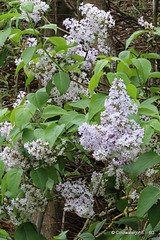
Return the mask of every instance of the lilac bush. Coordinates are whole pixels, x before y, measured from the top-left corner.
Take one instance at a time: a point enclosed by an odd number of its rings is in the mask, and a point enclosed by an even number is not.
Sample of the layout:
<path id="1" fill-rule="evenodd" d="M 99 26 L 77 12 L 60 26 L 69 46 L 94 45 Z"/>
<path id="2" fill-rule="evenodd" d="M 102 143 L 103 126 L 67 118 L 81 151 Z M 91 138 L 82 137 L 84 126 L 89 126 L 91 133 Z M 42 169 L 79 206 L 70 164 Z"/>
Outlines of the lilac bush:
<path id="1" fill-rule="evenodd" d="M 134 49 L 127 50 L 128 47 L 138 34 L 147 32 L 142 30 L 133 34 L 127 42 L 125 51 L 121 52 L 118 57 L 109 57 L 110 49 L 106 43 L 109 35 L 109 29 L 115 25 L 111 13 L 100 10 L 92 4 L 80 4 L 79 9 L 82 15 L 82 20 L 67 19 L 63 22 L 69 34 L 62 37 L 43 38 L 37 27 L 42 15 L 48 10 L 49 6 L 45 2 L 39 1 L 24 1 L 19 2 L 22 16 L 15 15 L 15 19 L 24 18 L 34 29 L 26 29 L 24 38 L 23 31 L 14 29 L 15 34 L 8 35 L 10 39 L 22 42 L 21 58 L 14 60 L 17 66 L 16 73 L 23 67 L 27 77 L 26 86 L 35 77 L 43 88 L 36 92 L 28 95 L 26 92 L 20 91 L 16 101 L 13 105 L 11 111 L 6 108 L 0 110 L 0 175 L 1 179 L 0 198 L 1 203 L 0 214 L 5 215 L 16 227 L 15 240 L 22 240 L 18 237 L 29 221 L 33 229 L 28 231 L 31 237 L 32 233 L 36 240 L 45 239 L 36 229 L 33 223 L 34 214 L 45 211 L 49 201 L 61 199 L 64 204 L 62 223 L 62 230 L 65 225 L 65 214 L 71 212 L 87 221 L 75 239 L 103 239 L 113 239 L 113 229 L 124 230 L 123 225 L 128 226 L 133 230 L 138 230 L 138 223 L 143 219 L 144 223 L 143 230 L 147 233 L 147 229 L 153 230 L 159 220 L 153 221 L 153 216 L 157 209 L 160 197 L 159 188 L 159 165 L 160 161 L 159 126 L 159 115 L 157 107 L 159 96 L 151 96 L 148 100 L 144 90 L 146 81 L 151 77 L 159 76 L 159 73 L 152 73 L 148 54 L 143 58 L 145 54 L 140 56 Z M 111 86 L 108 95 L 103 95 L 97 85 L 102 75 L 107 79 Z M 144 21 L 142 16 L 138 21 L 139 25 L 153 34 L 155 29 L 152 24 Z M 112 65 L 112 61 L 117 61 L 117 72 L 115 76 L 112 72 L 107 73 L 103 71 L 106 66 Z M 67 239 L 65 232 L 52 239 Z M 42 27 L 56 29 L 55 24 L 47 24 Z M 102 54 L 100 62 L 97 58 L 99 54 Z M 134 212 L 135 216 L 130 216 L 130 212 Z M 38 231 L 42 227 L 37 223 Z M 157 59 L 154 53 L 151 57 Z M 150 89 L 151 93 L 157 89 Z"/>

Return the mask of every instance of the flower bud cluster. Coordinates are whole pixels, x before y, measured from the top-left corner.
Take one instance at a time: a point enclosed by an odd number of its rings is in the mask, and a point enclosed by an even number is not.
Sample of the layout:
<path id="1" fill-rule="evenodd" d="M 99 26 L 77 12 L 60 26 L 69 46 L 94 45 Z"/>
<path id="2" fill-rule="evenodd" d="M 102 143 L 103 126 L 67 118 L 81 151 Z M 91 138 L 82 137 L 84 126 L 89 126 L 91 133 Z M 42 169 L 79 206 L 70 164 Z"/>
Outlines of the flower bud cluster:
<path id="1" fill-rule="evenodd" d="M 41 14 L 43 14 L 48 10 L 49 6 L 49 5 L 44 2 L 40 0 L 29 0 L 31 2 L 35 5 L 38 6 L 39 10 L 35 10 L 35 8 L 32 13 L 28 13 L 29 17 L 36 23 L 41 20 Z M 20 9 L 23 15 L 26 15 L 26 12 L 21 9 L 21 6 Z M 24 3 L 28 1 L 28 0 L 20 0 L 20 3 Z M 29 19 L 27 15 L 26 17 L 26 21 L 30 22 L 29 21 Z"/>
<path id="2" fill-rule="evenodd" d="M 32 222 L 33 218 L 33 215 L 38 212 L 43 212 L 45 211 L 45 207 L 47 204 L 47 199 L 42 195 L 41 191 L 34 186 L 29 184 L 23 184 L 22 186 L 21 184 L 21 189 L 23 192 L 25 197 L 12 199 L 10 200 L 4 197 L 4 201 L 0 211 L 2 213 L 7 212 L 7 213 L 10 217 L 10 221 L 15 225 L 19 225 L 25 222 L 30 221 Z"/>
<path id="3" fill-rule="evenodd" d="M 57 190 L 60 191 L 62 196 L 65 200 L 64 210 L 67 211 L 71 211 L 75 212 L 78 216 L 85 218 L 88 218 L 94 214 L 93 208 L 94 202 L 93 196 L 86 184 L 84 180 L 80 179 L 79 180 L 73 181 L 72 182 L 68 181 L 67 181 L 63 183 L 59 183 L 57 186 Z"/>
<path id="4" fill-rule="evenodd" d="M 109 93 L 109 99 L 106 99 L 104 104 L 106 109 L 105 111 L 101 113 L 101 125 L 89 125 L 86 123 L 79 127 L 79 134 L 81 135 L 80 142 L 83 147 L 87 150 L 93 153 L 93 157 L 97 160 L 106 161 L 114 158 L 118 161 L 119 165 L 123 165 L 130 162 L 130 161 L 134 161 L 141 149 L 141 145 L 144 134 L 144 129 L 141 129 L 140 125 L 135 122 L 135 120 L 127 118 L 132 114 L 137 114 L 137 106 L 131 104 L 131 101 L 126 91 L 126 87 L 121 79 L 119 80 L 115 79 Z"/>

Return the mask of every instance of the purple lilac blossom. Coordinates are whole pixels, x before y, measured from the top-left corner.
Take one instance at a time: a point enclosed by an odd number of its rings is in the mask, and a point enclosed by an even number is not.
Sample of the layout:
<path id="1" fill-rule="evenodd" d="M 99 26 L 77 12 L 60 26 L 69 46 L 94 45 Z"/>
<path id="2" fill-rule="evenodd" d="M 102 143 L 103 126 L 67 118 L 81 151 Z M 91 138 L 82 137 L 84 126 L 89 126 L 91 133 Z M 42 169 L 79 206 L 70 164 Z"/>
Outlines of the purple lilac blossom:
<path id="1" fill-rule="evenodd" d="M 81 217 L 88 218 L 94 214 L 93 208 L 94 202 L 93 196 L 86 184 L 84 180 L 80 179 L 79 180 L 73 181 L 72 182 L 68 181 L 67 181 L 63 183 L 59 183 L 57 186 L 57 190 L 61 192 L 62 197 L 66 198 L 65 199 L 64 211 L 74 211 L 77 215 Z"/>
<path id="2" fill-rule="evenodd" d="M 127 93 L 125 84 L 124 84 L 122 79 L 118 80 L 116 77 L 115 79 L 109 93 L 109 99 L 105 99 L 105 111 L 101 113 L 101 125 L 90 125 L 86 123 L 79 127 L 79 134 L 81 135 L 80 142 L 83 147 L 87 150 L 93 153 L 93 157 L 97 160 L 104 161 L 108 161 L 108 159 L 115 159 L 119 165 L 123 165 L 135 160 L 141 149 L 141 145 L 144 134 L 144 129 L 132 119 L 127 118 L 133 114 L 137 114 L 138 110 L 136 104 L 132 105 L 131 100 Z"/>

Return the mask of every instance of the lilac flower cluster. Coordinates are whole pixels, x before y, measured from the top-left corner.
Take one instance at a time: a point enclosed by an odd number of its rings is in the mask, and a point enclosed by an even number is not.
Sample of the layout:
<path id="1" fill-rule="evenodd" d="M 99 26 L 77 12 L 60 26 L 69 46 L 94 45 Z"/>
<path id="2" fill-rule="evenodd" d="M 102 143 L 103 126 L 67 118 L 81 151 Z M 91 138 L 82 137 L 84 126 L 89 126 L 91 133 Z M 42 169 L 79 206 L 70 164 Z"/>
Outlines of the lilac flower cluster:
<path id="1" fill-rule="evenodd" d="M 65 36 L 68 42 L 69 43 L 78 42 L 76 43 L 82 44 L 85 51 L 89 51 L 93 45 L 97 42 L 98 51 L 103 53 L 104 54 L 108 54 L 108 50 L 109 50 L 108 46 L 106 46 L 106 40 L 108 36 L 108 28 L 110 28 L 115 25 L 115 22 L 112 17 L 110 13 L 111 12 L 105 12 L 104 10 L 100 10 L 92 4 L 85 4 L 81 3 L 79 8 L 83 17 L 84 18 L 79 21 L 78 21 L 72 18 L 72 19 L 67 18 L 63 23 L 65 25 L 66 29 L 69 29 L 70 36 Z"/>
<path id="2" fill-rule="evenodd" d="M 39 168 L 40 167 L 44 167 L 53 165 L 57 160 L 57 156 L 59 156 L 63 154 L 65 142 L 64 139 L 59 145 L 55 146 L 54 150 L 51 150 L 48 142 L 45 142 L 40 139 L 35 140 L 37 141 L 28 142 L 24 144 L 24 148 L 26 148 L 28 152 L 31 156 L 30 164 L 30 168 L 31 166 L 35 169 Z"/>
<path id="3" fill-rule="evenodd" d="M 10 133 L 10 132 L 13 128 L 12 124 L 10 122 L 4 121 L 5 122 L 1 122 L 0 125 L 0 132 L 1 136 L 7 137 L 5 138 L 7 139 Z"/>
<path id="4" fill-rule="evenodd" d="M 8 198 L 4 198 L 4 201 L 2 207 L 1 205 L 0 213 L 6 213 L 6 211 L 10 218 L 10 222 L 11 222 L 15 225 L 19 225 L 30 220 L 32 223 L 34 214 L 38 212 L 43 212 L 45 211 L 45 207 L 47 204 L 47 199 L 45 198 L 44 197 L 40 190 L 35 187 L 35 186 L 28 184 L 23 184 L 22 186 L 21 184 L 21 189 L 24 193 L 24 197 L 20 198 L 17 197 L 17 198 L 9 200 Z"/>
<path id="5" fill-rule="evenodd" d="M 93 196 L 86 184 L 84 180 L 80 179 L 79 180 L 73 181 L 72 182 L 68 181 L 67 181 L 63 183 L 59 183 L 57 186 L 57 190 L 61 192 L 62 198 L 63 196 L 65 200 L 64 211 L 73 211 L 79 216 L 84 218 L 88 218 L 94 214 L 93 208 L 94 202 Z"/>
<path id="6" fill-rule="evenodd" d="M 104 197 L 105 195 L 105 183 L 107 183 L 107 179 L 104 179 L 103 177 L 103 173 L 97 172 L 95 171 L 92 173 L 91 180 L 92 194 L 98 196 L 100 196 Z"/>
<path id="7" fill-rule="evenodd" d="M 73 81 L 71 81 L 70 85 L 66 93 L 61 96 L 59 92 L 55 86 L 53 86 L 53 88 L 51 92 L 51 94 L 54 100 L 58 105 L 62 105 L 64 102 L 69 101 L 75 101 L 79 99 L 80 99 L 80 94 L 84 94 L 83 95 L 88 97 L 89 96 L 89 92 L 88 88 L 84 88 L 81 84 L 86 84 L 88 85 L 89 84 L 89 80 L 87 76 L 87 73 L 83 71 L 82 74 L 72 71 L 70 71 L 70 76 Z M 42 86 L 46 86 L 49 80 L 51 80 L 58 69 L 56 64 L 46 55 L 43 50 L 38 50 L 38 54 L 42 55 L 40 56 L 42 57 L 37 58 L 36 62 L 32 61 L 29 64 L 28 72 L 33 75 L 35 75 L 35 78 L 41 82 Z M 63 60 L 63 54 L 56 54 L 54 59 L 58 62 Z M 91 67 L 91 62 L 88 58 L 85 62 L 86 64 L 86 68 Z M 52 54 L 52 51 L 48 49 L 49 53 Z M 70 64 L 71 59 L 67 60 Z M 76 54 L 72 52 L 71 52 L 70 54 Z M 76 84 L 79 82 L 80 84 Z"/>
<path id="8" fill-rule="evenodd" d="M 37 39 L 33 37 L 30 37 L 28 38 L 26 43 L 28 47 L 32 47 L 37 46 Z"/>
<path id="9" fill-rule="evenodd" d="M 15 108 L 20 105 L 22 101 L 26 95 L 26 92 L 22 91 L 19 91 L 19 94 L 17 96 L 16 102 L 14 103 L 12 107 Z M 29 103 L 28 99 L 27 101 L 26 99 L 24 103 L 25 104 Z"/>
<path id="10" fill-rule="evenodd" d="M 106 171 L 109 177 L 114 176 L 115 178 L 115 184 L 114 188 L 116 189 L 120 189 L 121 186 L 127 187 L 130 182 L 129 178 L 128 177 L 123 170 L 123 169 L 120 168 L 119 163 L 119 162 L 114 159 L 112 159 L 110 163 L 107 166 Z"/>
<path id="11" fill-rule="evenodd" d="M 43 167 L 50 166 L 56 162 L 58 156 L 62 155 L 65 148 L 65 143 L 64 139 L 60 144 L 55 146 L 54 150 L 49 149 L 49 143 L 47 142 L 42 141 L 41 139 L 37 139 L 36 141 L 28 142 L 24 144 L 24 149 L 25 147 L 30 155 L 29 157 L 24 157 L 24 155 L 18 151 L 18 146 L 16 150 L 14 147 L 14 149 L 8 146 L 5 147 L 1 153 L 0 151 L 0 156 L 5 165 L 7 171 L 11 170 L 13 168 L 17 168 L 25 170 L 31 169 L 36 169 L 40 167 Z"/>
<path id="12" fill-rule="evenodd" d="M 88 151 L 93 152 L 93 156 L 96 160 L 107 161 L 110 159 L 115 159 L 119 165 L 127 164 L 131 161 L 134 161 L 141 149 L 141 145 L 144 134 L 144 129 L 141 128 L 140 125 L 135 122 L 135 120 L 127 118 L 132 114 L 137 114 L 137 106 L 131 104 L 131 101 L 126 91 L 126 87 L 121 79 L 119 80 L 115 79 L 109 93 L 109 99 L 105 99 L 105 106 L 106 110 L 101 113 L 101 125 L 89 125 L 86 123 L 79 127 L 79 134 L 81 135 L 80 142 L 83 147 Z"/>
<path id="13" fill-rule="evenodd" d="M 0 154 L 1 160 L 4 162 L 5 166 L 5 170 L 8 171 L 12 169 L 12 168 L 16 168 L 25 169 L 26 167 L 26 160 L 23 154 L 18 152 L 17 150 L 10 147 L 6 146 Z"/>
<path id="14" fill-rule="evenodd" d="M 72 58 L 70 58 L 70 55 L 79 55 L 84 58 L 84 62 L 79 66 L 80 70 L 79 72 L 75 70 L 69 71 L 71 80 L 70 86 L 66 93 L 61 96 L 59 92 L 54 85 L 51 93 L 55 102 L 60 105 L 67 101 L 75 101 L 79 100 L 81 94 L 88 97 L 90 96 L 88 88 L 84 88 L 82 84 L 89 84 L 90 75 L 89 75 L 94 66 L 98 53 L 108 54 L 109 49 L 105 41 L 108 35 L 108 28 L 109 28 L 115 25 L 115 23 L 110 13 L 99 9 L 91 4 L 85 4 L 81 3 L 80 10 L 84 18 L 78 22 L 77 20 L 73 19 L 65 19 L 64 24 L 69 31 L 69 35 L 65 35 L 64 37 L 69 45 L 75 42 L 79 44 L 78 45 L 69 49 L 69 51 L 65 55 L 65 59 L 67 55 L 67 64 L 71 65 L 77 62 Z M 28 73 L 34 75 L 36 79 L 41 82 L 42 86 L 46 86 L 49 80 L 53 79 L 54 74 L 56 73 L 58 69 L 56 64 L 52 61 L 42 49 L 40 49 L 36 52 L 41 55 L 36 61 L 30 61 L 27 68 Z M 60 62 L 65 62 L 64 58 L 64 54 L 54 53 L 52 49 L 47 49 L 48 53 L 52 56 L 54 54 L 55 61 Z M 35 46 L 37 44 L 33 37 L 27 40 L 27 45 L 31 46 Z M 21 63 L 22 59 L 18 59 L 20 60 L 16 60 L 16 64 Z M 40 5 L 39 3 L 34 0 L 33 3 Z M 96 48 L 92 46 L 96 46 L 97 50 Z"/>
<path id="15" fill-rule="evenodd" d="M 146 21 L 145 22 L 143 16 L 141 16 L 138 20 L 138 24 L 145 28 L 145 29 L 150 30 L 154 30 L 155 26 L 154 28 L 153 24 Z"/>
<path id="16" fill-rule="evenodd" d="M 36 23 L 41 20 L 41 14 L 43 14 L 48 10 L 49 6 L 49 5 L 44 2 L 40 0 L 29 0 L 29 1 L 33 3 L 33 4 L 38 6 L 38 10 L 34 9 L 32 13 L 29 13 L 30 18 L 32 18 L 32 20 Z M 22 10 L 20 6 L 20 9 L 23 15 L 26 15 L 25 11 Z M 28 1 L 28 0 L 20 0 L 20 3 L 24 3 Z M 27 16 L 26 17 L 26 21 L 30 22 L 29 21 L 29 20 Z"/>

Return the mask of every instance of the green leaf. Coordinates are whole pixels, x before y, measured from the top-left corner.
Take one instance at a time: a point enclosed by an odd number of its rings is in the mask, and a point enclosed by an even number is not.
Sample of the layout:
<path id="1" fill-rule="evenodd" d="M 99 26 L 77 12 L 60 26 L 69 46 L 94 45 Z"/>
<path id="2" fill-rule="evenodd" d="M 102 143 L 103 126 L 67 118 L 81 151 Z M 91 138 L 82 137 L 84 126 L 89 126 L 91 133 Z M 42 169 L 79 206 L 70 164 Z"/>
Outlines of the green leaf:
<path id="1" fill-rule="evenodd" d="M 144 188 L 144 190 L 142 191 L 138 200 L 138 208 L 137 213 L 138 217 L 143 217 L 146 212 L 155 204 L 160 197 L 160 190 L 155 187 L 151 186 Z"/>
<path id="2" fill-rule="evenodd" d="M 99 72 L 99 74 L 97 75 L 93 75 L 89 83 L 89 86 L 88 86 L 90 94 L 92 95 L 95 88 L 98 86 L 100 78 L 102 78 L 100 77 L 104 75 L 104 73 L 103 72 Z"/>
<path id="3" fill-rule="evenodd" d="M 96 79 L 97 79 L 99 74 L 104 67 L 108 65 L 109 61 L 105 59 L 104 59 L 97 61 L 96 65 L 94 69 L 95 80 Z"/>
<path id="4" fill-rule="evenodd" d="M 151 104 L 146 103 L 148 104 L 144 105 L 140 105 L 138 109 L 139 114 L 144 115 L 152 116 L 153 115 L 158 115 L 159 112 L 158 111 L 157 107 Z"/>
<path id="5" fill-rule="evenodd" d="M 139 108 L 138 113 L 141 115 L 145 115 L 155 117 L 157 117 L 157 113 L 154 113 L 156 112 L 149 108 Z M 154 105 L 153 107 L 155 107 Z"/>
<path id="6" fill-rule="evenodd" d="M 5 48 L 1 50 L 0 53 L 0 66 L 3 66 L 7 56 L 8 50 L 7 52 L 7 48 L 6 50 Z M 1 80 L 0 79 L 0 81 L 1 81 Z"/>
<path id="7" fill-rule="evenodd" d="M 156 53 L 150 53 L 146 54 L 141 54 L 140 57 L 143 58 L 156 59 L 160 59 L 160 55 Z"/>
<path id="8" fill-rule="evenodd" d="M 146 81 L 148 80 L 149 75 L 151 71 L 151 65 L 150 61 L 146 60 L 148 59 L 138 58 L 140 59 L 132 59 L 132 61 L 133 65 L 137 68 L 139 75 L 143 82 L 143 84 L 147 82 Z"/>
<path id="9" fill-rule="evenodd" d="M 38 128 L 34 130 L 34 135 L 38 140 L 39 138 L 42 139 L 44 141 L 46 141 L 45 134 L 45 130 L 40 128 Z"/>
<path id="10" fill-rule="evenodd" d="M 2 197 L 1 198 L 1 203 L 3 203 L 3 199 L 5 195 L 5 193 L 7 189 L 7 174 L 5 174 L 1 182 L 1 193 Z"/>
<path id="11" fill-rule="evenodd" d="M 43 112 L 42 118 L 46 119 L 49 118 L 60 115 L 63 115 L 67 113 L 64 109 L 58 106 L 52 105 L 45 107 L 44 111 Z"/>
<path id="12" fill-rule="evenodd" d="M 146 115 L 151 115 L 152 117 L 153 113 L 155 115 L 159 115 L 159 111 L 158 111 L 157 107 L 152 104 L 150 103 L 152 103 L 158 99 L 160 98 L 160 96 L 156 96 L 152 97 L 148 99 L 141 103 L 141 105 L 139 107 L 139 114 Z"/>
<path id="13" fill-rule="evenodd" d="M 68 231 L 68 230 L 63 232 L 57 236 L 54 236 L 53 239 L 50 240 L 67 240 L 67 238 L 66 234 Z"/>
<path id="14" fill-rule="evenodd" d="M 21 169 L 12 169 L 6 174 L 7 176 L 7 187 L 8 191 L 12 194 L 12 197 L 16 197 L 18 189 L 19 189 L 19 185 L 20 185 L 23 172 L 23 170 Z"/>
<path id="15" fill-rule="evenodd" d="M 95 237 L 90 233 L 83 233 L 78 237 L 84 240 L 95 240 Z"/>
<path id="16" fill-rule="evenodd" d="M 78 100 L 77 102 L 68 103 L 68 105 L 76 108 L 84 109 L 88 107 L 89 107 L 90 99 L 80 99 L 82 100 Z"/>
<path id="17" fill-rule="evenodd" d="M 0 118 L 4 116 L 8 111 L 8 108 L 3 108 L 5 109 L 0 109 Z"/>
<path id="18" fill-rule="evenodd" d="M 133 84 L 129 84 L 128 86 L 127 84 L 127 94 L 132 98 L 135 100 L 136 100 L 137 96 L 137 89 Z"/>
<path id="19" fill-rule="evenodd" d="M 70 79 L 69 74 L 68 74 L 64 72 L 59 72 L 55 74 L 53 79 L 54 81 L 54 83 L 56 87 L 60 93 L 60 95 L 62 95 L 66 92 L 70 85 Z"/>
<path id="20" fill-rule="evenodd" d="M 151 93 L 160 92 L 160 87 L 152 87 L 149 89 Z"/>
<path id="21" fill-rule="evenodd" d="M 26 87 L 34 80 L 35 76 L 31 74 L 29 74 L 27 79 L 26 80 L 25 87 Z"/>
<path id="22" fill-rule="evenodd" d="M 40 190 L 43 191 L 46 186 L 46 185 L 48 178 L 46 170 L 42 168 L 38 168 L 40 169 L 32 170 L 30 173 L 30 175 L 33 181 Z"/>
<path id="23" fill-rule="evenodd" d="M 32 142 L 34 139 L 35 141 L 34 130 L 29 128 L 25 128 L 23 131 L 22 137 L 23 143 L 30 142 Z"/>
<path id="24" fill-rule="evenodd" d="M 11 18 L 15 16 L 22 15 L 19 13 L 5 13 L 7 14 L 3 14 L 0 16 L 0 20 L 5 20 L 3 19 Z"/>
<path id="25" fill-rule="evenodd" d="M 59 173 L 56 169 L 55 167 L 48 167 L 44 169 L 48 172 L 47 173 L 48 179 L 51 179 L 54 183 L 55 184 L 59 183 L 61 180 Z"/>
<path id="26" fill-rule="evenodd" d="M 155 30 L 154 34 L 156 35 L 160 35 L 160 27 L 156 27 Z"/>
<path id="27" fill-rule="evenodd" d="M 41 110 L 43 105 L 47 102 L 48 98 L 48 95 L 45 91 L 44 93 L 41 89 L 37 91 L 38 92 L 28 94 L 27 97 L 27 98 L 30 102 L 31 103 L 35 106 L 39 108 L 39 110 Z"/>
<path id="28" fill-rule="evenodd" d="M 85 121 L 86 123 L 86 116 L 82 114 L 79 114 L 73 118 L 70 122 L 78 126 L 81 126 Z"/>
<path id="29" fill-rule="evenodd" d="M 96 114 L 101 111 L 102 111 L 104 107 L 104 103 L 106 98 L 106 95 L 99 93 L 95 94 L 94 94 L 91 99 L 91 101 L 89 105 L 89 115 L 88 120 L 90 121 L 95 115 Z"/>
<path id="30" fill-rule="evenodd" d="M 155 131 L 156 132 L 160 134 L 160 121 L 156 119 L 152 119 L 154 120 L 151 120 L 151 127 L 153 127 Z"/>
<path id="31" fill-rule="evenodd" d="M 21 239 L 26 240 L 46 240 L 46 238 L 37 232 L 36 226 L 29 222 L 25 222 L 27 223 L 24 223 L 17 227 L 15 231 L 14 236 L 15 240 L 23 240 Z"/>
<path id="32" fill-rule="evenodd" d="M 117 68 L 117 72 L 120 73 L 118 72 L 123 73 L 124 73 L 130 77 L 132 76 L 132 71 L 130 67 L 129 68 L 130 62 L 132 60 L 126 59 L 124 60 L 122 62 L 122 60 L 118 63 Z"/>
<path id="33" fill-rule="evenodd" d="M 0 240 L 12 240 L 9 236 L 9 235 L 5 230 L 1 229 L 0 230 Z"/>
<path id="34" fill-rule="evenodd" d="M 62 116 L 60 117 L 62 118 L 60 118 L 58 123 L 60 124 L 64 124 L 68 127 L 70 127 L 70 125 L 71 121 L 75 119 L 76 116 L 77 118 L 78 114 L 78 113 L 74 111 L 70 111 L 68 112 Z M 72 123 L 71 126 L 73 125 Z"/>
<path id="35" fill-rule="evenodd" d="M 121 212 L 123 212 L 128 205 L 128 200 L 126 199 L 119 199 L 118 201 L 117 199 L 116 205 L 117 209 Z"/>
<path id="36" fill-rule="evenodd" d="M 140 35 L 146 32 L 149 32 L 149 30 L 138 30 L 140 31 L 136 31 L 127 39 L 126 44 L 126 50 L 128 47 L 132 42 L 132 41 Z"/>
<path id="37" fill-rule="evenodd" d="M 64 130 L 65 124 L 59 125 L 55 125 L 55 123 L 52 124 L 45 129 L 45 137 L 47 142 L 48 140 L 50 148 L 52 148 L 54 144 L 58 137 L 62 132 Z"/>
<path id="38" fill-rule="evenodd" d="M 43 29 L 52 29 L 56 32 L 54 33 L 57 33 L 57 24 L 48 24 L 44 25 L 38 28 Z"/>
<path id="39" fill-rule="evenodd" d="M 54 180 L 50 178 L 49 177 L 46 183 L 46 187 L 50 190 L 52 190 L 54 184 Z"/>
<path id="40" fill-rule="evenodd" d="M 35 52 L 36 48 L 37 47 L 29 47 L 25 49 L 22 53 L 22 58 L 24 62 L 25 66 L 26 65 L 29 63 L 33 56 Z"/>
<path id="41" fill-rule="evenodd" d="M 160 72 L 151 72 L 148 77 L 149 78 L 160 78 Z"/>
<path id="42" fill-rule="evenodd" d="M 14 123 L 15 121 L 16 126 L 20 128 L 20 129 L 29 122 L 31 118 L 34 114 L 36 110 L 37 109 L 33 106 L 35 105 L 30 104 L 26 104 L 21 106 L 20 106 L 16 108 L 12 111 L 11 118 L 11 122 Z"/>
<path id="43" fill-rule="evenodd" d="M 22 34 L 28 34 L 26 35 L 31 34 L 35 35 L 40 34 L 40 32 L 34 29 L 30 28 L 28 29 L 26 29 L 22 31 Z"/>
<path id="44" fill-rule="evenodd" d="M 138 230 L 138 219 L 136 217 L 132 216 L 130 217 L 124 217 L 119 220 L 120 221 L 115 221 L 116 224 L 123 225 L 121 224 L 126 225 L 130 227 L 134 230 Z"/>
<path id="45" fill-rule="evenodd" d="M 76 54 L 68 56 L 72 58 L 78 62 L 84 62 L 84 57 L 83 57 L 79 55 Z"/>
<path id="46" fill-rule="evenodd" d="M 20 4 L 22 5 L 21 6 L 22 10 L 26 12 L 27 13 L 32 13 L 34 8 L 34 4 L 32 2 L 28 1 Z"/>
<path id="47" fill-rule="evenodd" d="M 144 128 L 144 136 L 142 140 L 143 143 L 141 144 L 142 148 L 149 142 L 154 132 L 154 130 L 149 124 L 145 124 L 141 126 Z"/>
<path id="48" fill-rule="evenodd" d="M 123 51 L 119 53 L 118 57 L 123 60 L 125 59 L 129 59 L 131 54 L 131 52 L 127 50 L 125 51 Z"/>
<path id="49" fill-rule="evenodd" d="M 4 173 L 5 169 L 5 165 L 3 161 L 1 159 L 0 162 L 0 181 Z"/>
<path id="50" fill-rule="evenodd" d="M 126 85 L 130 84 L 130 81 L 128 77 L 125 73 L 121 72 L 114 73 L 110 72 L 108 74 L 107 72 L 107 77 L 110 84 L 112 85 L 112 81 L 113 82 L 115 78 L 120 79 L 122 79 L 125 85 L 128 86 Z"/>
<path id="51" fill-rule="evenodd" d="M 9 37 L 10 40 L 15 44 L 15 43 L 19 43 L 22 35 L 21 32 L 23 32 L 19 29 L 12 29 L 11 33 Z"/>
<path id="52" fill-rule="evenodd" d="M 125 171 L 129 173 L 132 178 L 137 178 L 138 175 L 142 173 L 148 168 L 152 167 L 157 164 L 160 163 L 160 156 L 154 152 L 146 152 L 142 154 L 141 154 L 137 160 L 135 162 L 128 165 L 122 167 L 124 170 Z"/>
<path id="53" fill-rule="evenodd" d="M 25 66 L 24 62 L 21 62 L 17 67 L 15 73 L 15 77 L 21 69 Z"/>
<path id="54" fill-rule="evenodd" d="M 152 103 L 159 99 L 160 97 L 160 96 L 153 96 L 155 97 L 151 97 L 141 103 L 141 106 L 147 106 L 147 105 Z"/>
<path id="55" fill-rule="evenodd" d="M 99 232 L 105 223 L 106 221 L 106 219 L 104 219 L 104 220 L 98 223 L 97 224 L 94 230 L 94 236 L 96 236 Z"/>
<path id="56" fill-rule="evenodd" d="M 122 232 L 120 231 L 116 231 L 119 233 L 115 235 L 112 239 L 113 240 L 140 240 L 140 236 L 132 234 L 129 234 L 129 231 L 127 235 L 126 232 L 128 231 L 125 231 L 125 233 L 126 234 L 119 234 Z M 122 230 L 123 233 L 124 231 L 124 230 Z"/>
<path id="57" fill-rule="evenodd" d="M 153 205 L 149 210 L 148 213 L 149 221 L 153 229 L 154 229 L 156 225 L 160 222 L 159 209 L 160 211 L 160 200 L 158 200 L 157 204 Z"/>
<path id="58" fill-rule="evenodd" d="M 3 144 L 5 139 L 5 136 L 0 136 L 0 148 Z"/>
<path id="59" fill-rule="evenodd" d="M 65 39 L 60 37 L 49 37 L 51 38 L 47 39 L 55 45 L 58 46 L 62 46 L 67 45 L 67 43 Z"/>
<path id="60" fill-rule="evenodd" d="M 11 32 L 11 28 L 9 28 L 5 30 L 1 30 L 0 33 L 0 37 L 1 35 L 0 40 L 0 47 L 2 47 L 9 36 Z"/>

